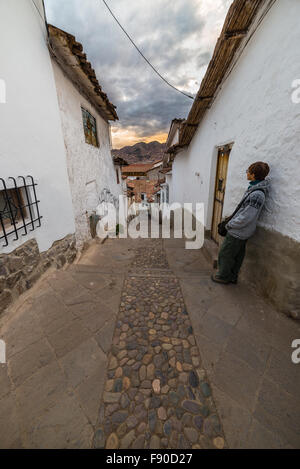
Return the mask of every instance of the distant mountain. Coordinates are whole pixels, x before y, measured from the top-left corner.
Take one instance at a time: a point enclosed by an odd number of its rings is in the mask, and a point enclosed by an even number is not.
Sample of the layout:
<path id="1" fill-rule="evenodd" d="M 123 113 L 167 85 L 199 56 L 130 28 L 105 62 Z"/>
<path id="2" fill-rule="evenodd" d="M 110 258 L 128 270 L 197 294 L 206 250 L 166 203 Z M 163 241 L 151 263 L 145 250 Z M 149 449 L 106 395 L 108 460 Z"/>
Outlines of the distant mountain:
<path id="1" fill-rule="evenodd" d="M 151 163 L 159 160 L 163 158 L 163 155 L 167 145 L 157 142 L 159 141 L 154 141 L 149 143 L 141 142 L 136 144 L 132 146 L 126 146 L 120 149 L 116 150 L 112 150 L 113 156 L 121 157 L 125 160 L 130 164 L 139 163 Z"/>

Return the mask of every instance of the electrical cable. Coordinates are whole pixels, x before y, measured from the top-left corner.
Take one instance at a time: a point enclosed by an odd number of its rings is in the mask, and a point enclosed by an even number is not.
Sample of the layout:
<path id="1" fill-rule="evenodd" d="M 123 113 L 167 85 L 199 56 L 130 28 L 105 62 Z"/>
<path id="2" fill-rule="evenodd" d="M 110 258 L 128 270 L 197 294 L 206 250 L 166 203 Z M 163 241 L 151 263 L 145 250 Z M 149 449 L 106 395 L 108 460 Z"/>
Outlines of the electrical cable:
<path id="1" fill-rule="evenodd" d="M 167 81 L 156 69 L 144 55 L 137 45 L 135 43 L 133 40 L 118 20 L 108 5 L 105 0 L 102 0 L 108 10 L 119 26 L 133 45 L 135 48 L 143 58 L 153 70 L 165 83 L 176 91 L 179 92 L 185 96 L 189 98 L 194 100 L 194 97 L 180 90 Z"/>

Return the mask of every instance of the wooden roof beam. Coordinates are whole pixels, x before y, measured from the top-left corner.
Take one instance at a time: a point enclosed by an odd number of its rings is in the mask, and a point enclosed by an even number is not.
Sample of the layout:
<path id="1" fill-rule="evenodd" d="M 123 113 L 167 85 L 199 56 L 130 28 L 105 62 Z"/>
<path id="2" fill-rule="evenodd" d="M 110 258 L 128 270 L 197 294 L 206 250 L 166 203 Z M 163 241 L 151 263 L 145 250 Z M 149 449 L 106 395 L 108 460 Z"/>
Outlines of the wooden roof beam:
<path id="1" fill-rule="evenodd" d="M 197 97 L 193 100 L 198 101 L 209 101 L 213 99 L 213 96 L 199 96 L 201 97 Z"/>
<path id="2" fill-rule="evenodd" d="M 230 38 L 238 39 L 242 38 L 246 36 L 248 32 L 248 29 L 244 29 L 246 30 L 240 30 L 226 31 L 224 34 L 224 38 L 227 39 L 232 39 Z"/>

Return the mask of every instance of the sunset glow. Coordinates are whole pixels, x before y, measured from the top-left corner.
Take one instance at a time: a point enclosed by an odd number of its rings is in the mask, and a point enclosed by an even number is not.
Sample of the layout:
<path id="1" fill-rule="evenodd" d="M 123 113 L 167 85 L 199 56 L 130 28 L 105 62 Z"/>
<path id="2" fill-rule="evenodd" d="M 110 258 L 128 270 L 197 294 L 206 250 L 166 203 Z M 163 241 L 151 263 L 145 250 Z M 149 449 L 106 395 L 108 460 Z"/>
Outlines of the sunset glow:
<path id="1" fill-rule="evenodd" d="M 139 137 L 133 130 L 125 129 L 127 128 L 112 127 L 112 141 L 114 149 L 119 149 L 125 146 L 130 146 L 140 142 L 148 143 L 153 141 L 157 141 L 161 143 L 165 142 L 167 138 L 168 133 L 159 133 L 151 135 L 144 137 Z"/>

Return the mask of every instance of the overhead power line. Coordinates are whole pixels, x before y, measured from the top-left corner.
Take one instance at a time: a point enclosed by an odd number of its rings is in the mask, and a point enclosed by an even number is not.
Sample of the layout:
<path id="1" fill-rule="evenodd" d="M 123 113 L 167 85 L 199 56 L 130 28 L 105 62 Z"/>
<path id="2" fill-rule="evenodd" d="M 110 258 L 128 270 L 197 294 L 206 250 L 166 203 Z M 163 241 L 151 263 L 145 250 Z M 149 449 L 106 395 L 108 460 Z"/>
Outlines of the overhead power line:
<path id="1" fill-rule="evenodd" d="M 126 31 L 114 14 L 108 5 L 105 0 L 102 0 L 108 10 L 119 26 L 123 31 L 133 45 L 139 53 L 152 69 L 165 83 L 176 91 L 179 92 L 185 96 L 189 98 L 194 100 L 194 98 L 188 94 L 180 90 L 174 86 L 159 73 L 156 69 L 144 55 L 137 45 L 135 43 L 128 33 Z"/>

